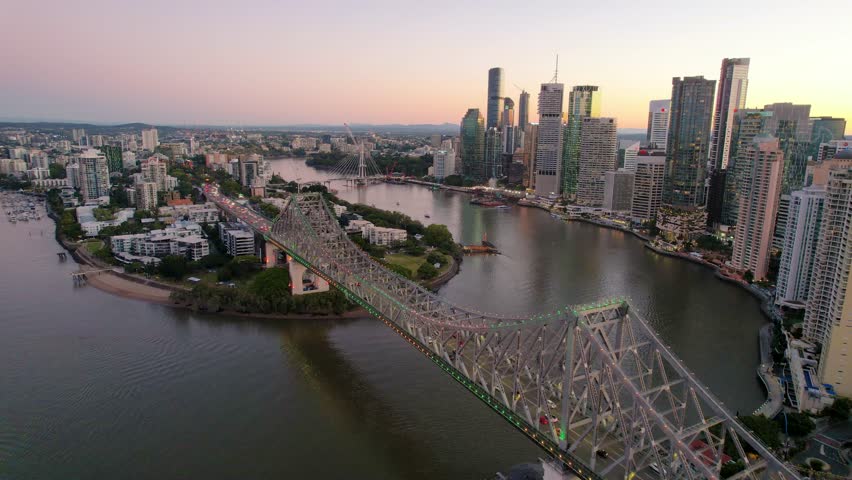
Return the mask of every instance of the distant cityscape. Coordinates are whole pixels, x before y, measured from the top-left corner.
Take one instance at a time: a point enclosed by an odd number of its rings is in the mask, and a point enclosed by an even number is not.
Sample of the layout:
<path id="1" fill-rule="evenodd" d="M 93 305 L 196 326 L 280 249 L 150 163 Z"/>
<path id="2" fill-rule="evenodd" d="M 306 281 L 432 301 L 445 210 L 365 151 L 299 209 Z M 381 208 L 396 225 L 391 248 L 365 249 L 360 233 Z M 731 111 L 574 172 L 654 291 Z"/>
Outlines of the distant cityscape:
<path id="1" fill-rule="evenodd" d="M 784 371 L 765 371 L 766 379 L 782 386 L 786 403 L 799 412 L 820 413 L 840 397 L 852 397 L 852 365 L 849 360 L 852 320 L 852 141 L 845 139 L 846 119 L 815 115 L 809 105 L 780 102 L 754 108 L 747 103 L 750 58 L 724 58 L 717 81 L 698 76 L 673 77 L 670 99 L 649 99 L 647 131 L 642 135 L 619 135 L 618 118 L 600 116 L 603 90 L 595 85 L 566 86 L 555 76 L 539 87 L 537 123 L 530 120 L 530 92 L 522 90 L 512 99 L 502 67 L 487 71 L 487 111 L 472 107 L 462 114 L 457 135 L 327 131 L 289 131 L 141 126 L 78 126 L 71 124 L 0 124 L 0 179 L 3 187 L 52 195 L 65 210 L 58 220 L 68 238 L 101 239 L 106 244 L 103 260 L 143 270 L 173 255 L 201 263 L 219 248 L 230 257 L 265 254 L 250 229 L 237 222 L 221 222 L 218 208 L 203 197 L 202 179 L 218 181 L 224 193 L 242 197 L 241 202 L 272 217 L 284 207 L 285 192 L 305 191 L 310 182 L 273 175 L 269 159 L 285 157 L 308 157 L 308 165 L 364 180 L 408 182 L 472 193 L 481 206 L 514 204 L 547 210 L 560 221 L 584 221 L 637 234 L 657 252 L 716 268 L 720 276 L 759 295 L 777 325 L 772 336 L 776 362 L 784 364 Z M 363 237 L 366 250 L 402 245 L 412 237 L 405 229 L 377 225 L 337 204 L 334 209 L 350 233 Z M 412 275 L 423 280 L 433 278 L 448 261 L 438 254 Z M 316 278 L 299 293 L 329 289 Z M 360 171 L 354 170 L 358 156 L 366 156 Z"/>

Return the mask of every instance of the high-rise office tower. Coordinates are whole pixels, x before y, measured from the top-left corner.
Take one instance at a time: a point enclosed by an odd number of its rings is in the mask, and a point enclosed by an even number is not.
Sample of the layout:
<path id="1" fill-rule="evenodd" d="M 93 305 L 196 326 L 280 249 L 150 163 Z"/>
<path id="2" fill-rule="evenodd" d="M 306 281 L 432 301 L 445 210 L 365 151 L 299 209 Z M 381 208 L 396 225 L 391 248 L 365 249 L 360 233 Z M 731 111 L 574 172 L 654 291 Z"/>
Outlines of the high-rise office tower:
<path id="1" fill-rule="evenodd" d="M 731 263 L 733 267 L 743 271 L 751 271 L 755 279 L 764 279 L 768 271 L 771 246 L 781 187 L 781 177 L 783 170 L 783 154 L 780 149 L 778 139 L 767 135 L 758 135 L 737 159 L 746 173 L 738 184 L 740 196 L 738 219 Z"/>
<path id="2" fill-rule="evenodd" d="M 623 169 L 615 171 L 608 171 L 604 173 L 604 192 L 602 205 L 604 209 L 615 211 L 629 211 L 631 207 L 635 177 L 634 172 Z"/>
<path id="3" fill-rule="evenodd" d="M 525 131 L 527 126 L 529 123 L 529 102 L 530 96 L 528 92 L 522 91 L 519 96 L 518 111 L 518 127 L 521 132 Z"/>
<path id="4" fill-rule="evenodd" d="M 739 200 L 737 186 L 738 178 L 744 175 L 740 170 L 736 161 L 740 151 L 744 151 L 747 146 L 751 144 L 754 137 L 761 133 L 768 133 L 766 127 L 768 119 L 772 116 L 772 112 L 756 109 L 742 109 L 735 113 L 732 128 L 732 145 L 728 168 L 726 172 L 724 197 L 720 220 L 721 224 L 731 226 L 736 225 L 739 206 Z"/>
<path id="5" fill-rule="evenodd" d="M 628 171 L 635 171 L 636 167 L 636 158 L 640 150 L 640 142 L 635 142 L 625 148 L 624 159 L 624 163 L 623 168 Z"/>
<path id="6" fill-rule="evenodd" d="M 501 115 L 500 122 L 499 122 L 501 126 L 514 126 L 514 101 L 509 97 L 504 98 L 503 109 Z"/>
<path id="7" fill-rule="evenodd" d="M 485 178 L 489 179 L 493 178 L 498 179 L 503 176 L 503 161 L 502 156 L 504 152 L 503 143 L 502 128 L 487 128 L 485 135 Z"/>
<path id="8" fill-rule="evenodd" d="M 460 133 L 460 156 L 463 175 L 472 179 L 478 182 L 483 182 L 487 179 L 485 169 L 485 123 L 479 109 L 471 108 L 466 113 L 461 122 Z"/>
<path id="9" fill-rule="evenodd" d="M 845 140 L 846 119 L 842 118 L 824 117 L 814 117 L 809 120 L 811 124 L 810 147 L 809 156 L 814 160 L 818 160 L 818 150 L 820 145 L 834 141 Z"/>
<path id="10" fill-rule="evenodd" d="M 710 164 L 713 171 L 727 169 L 730 156 L 733 121 L 735 113 L 739 110 L 745 108 L 748 82 L 749 58 L 725 58 L 722 62 L 716 102 L 710 156 Z"/>
<path id="11" fill-rule="evenodd" d="M 487 112 L 486 129 L 492 128 L 496 128 L 500 126 L 500 118 L 503 110 L 505 95 L 505 86 L 504 69 L 497 67 L 490 69 L 488 73 L 488 95 Z"/>
<path id="12" fill-rule="evenodd" d="M 705 168 L 709 152 L 709 139 L 713 109 L 713 99 L 716 81 L 707 80 L 702 76 L 695 77 L 673 78 L 670 124 L 666 150 L 667 158 L 665 185 L 663 193 L 663 201 L 666 205 L 679 209 L 697 209 L 704 205 Z"/>
<path id="13" fill-rule="evenodd" d="M 778 274 L 775 305 L 801 309 L 806 305 L 821 228 L 825 198 L 825 185 L 808 187 L 792 193 Z"/>
<path id="14" fill-rule="evenodd" d="M 159 144 L 157 128 L 151 128 L 142 130 L 142 149 L 150 151 L 154 151 Z"/>
<path id="15" fill-rule="evenodd" d="M 524 131 L 524 141 L 522 149 L 522 156 L 521 161 L 524 166 L 524 172 L 523 185 L 529 189 L 535 189 L 535 163 L 538 141 L 538 124 L 528 123 Z"/>
<path id="16" fill-rule="evenodd" d="M 652 100 L 649 104 L 649 114 L 646 140 L 649 148 L 656 149 L 665 149 L 669 130 L 671 99 L 663 99 L 661 100 Z"/>
<path id="17" fill-rule="evenodd" d="M 776 103 L 764 106 L 764 110 L 772 112 L 772 116 L 767 118 L 766 132 L 778 138 L 785 157 L 784 166 L 784 177 L 782 189 L 782 194 L 788 194 L 793 191 L 801 189 L 804 185 L 808 154 L 810 147 L 811 126 L 810 121 L 810 105 L 797 105 L 790 103 Z"/>
<path id="18" fill-rule="evenodd" d="M 820 382 L 832 384 L 838 395 L 852 396 L 852 367 L 848 353 L 849 345 L 852 338 L 852 291 L 849 287 L 852 282 L 852 220 L 852 169 L 832 170 L 826 188 L 826 196 L 820 236 L 804 321 L 804 338 L 820 345 L 821 349 L 818 374 Z M 844 153 L 840 157 L 852 156 Z"/>
<path id="19" fill-rule="evenodd" d="M 709 164 L 709 188 L 706 199 L 708 219 L 708 226 L 712 228 L 721 222 L 724 197 L 724 191 L 732 146 L 731 142 L 734 124 L 734 117 L 737 112 L 745 107 L 748 81 L 749 58 L 727 58 L 722 61 L 720 77 L 716 99 L 714 121 L 711 142 Z"/>
<path id="20" fill-rule="evenodd" d="M 637 156 L 632 200 L 631 205 L 631 217 L 634 221 L 647 222 L 655 219 L 661 203 L 666 161 L 666 156 L 663 150 L 654 151 L 642 150 Z"/>
<path id="21" fill-rule="evenodd" d="M 77 156 L 77 163 L 79 166 L 79 184 L 84 203 L 94 200 L 100 197 L 109 196 L 110 182 L 107 161 L 106 157 L 100 152 L 96 150 L 90 149 Z"/>
<path id="22" fill-rule="evenodd" d="M 574 86 L 569 95 L 567 117 L 567 123 L 565 127 L 561 162 L 562 166 L 560 191 L 564 198 L 574 200 L 577 194 L 580 156 L 580 139 L 583 119 L 589 117 L 599 117 L 601 100 L 599 91 L 597 86 Z"/>
<path id="23" fill-rule="evenodd" d="M 617 123 L 614 118 L 600 117 L 586 117 L 582 119 L 579 164 L 579 171 L 576 197 L 577 203 L 592 206 L 602 206 L 604 199 L 605 173 L 617 170 Z"/>
<path id="24" fill-rule="evenodd" d="M 562 149 L 563 145 L 563 132 L 562 113 L 564 85 L 560 83 L 543 83 L 541 87 L 538 103 L 539 121 L 535 163 L 536 174 L 535 183 L 536 194 L 541 196 L 558 195 L 560 190 Z"/>

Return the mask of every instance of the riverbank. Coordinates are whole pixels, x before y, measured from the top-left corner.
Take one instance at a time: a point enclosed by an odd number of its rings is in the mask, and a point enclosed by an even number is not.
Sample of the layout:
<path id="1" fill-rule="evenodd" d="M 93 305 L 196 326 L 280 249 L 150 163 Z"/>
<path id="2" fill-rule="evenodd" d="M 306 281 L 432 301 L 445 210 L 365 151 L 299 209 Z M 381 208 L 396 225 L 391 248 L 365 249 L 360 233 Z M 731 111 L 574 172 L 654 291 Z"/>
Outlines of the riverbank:
<path id="1" fill-rule="evenodd" d="M 320 319 L 338 320 L 343 319 L 362 318 L 369 315 L 367 311 L 360 307 L 340 314 L 273 314 L 242 312 L 227 309 L 215 312 L 201 310 L 193 303 L 176 302 L 172 298 L 172 292 L 179 290 L 188 291 L 190 289 L 164 283 L 119 271 L 117 267 L 104 263 L 88 254 L 84 248 L 61 237 L 57 229 L 55 238 L 61 247 L 66 250 L 78 264 L 78 273 L 85 274 L 85 282 L 92 287 L 115 296 L 181 309 L 186 309 L 203 314 L 236 316 L 248 318 L 274 320 L 297 320 Z M 49 211 L 50 218 L 56 222 L 56 216 Z"/>

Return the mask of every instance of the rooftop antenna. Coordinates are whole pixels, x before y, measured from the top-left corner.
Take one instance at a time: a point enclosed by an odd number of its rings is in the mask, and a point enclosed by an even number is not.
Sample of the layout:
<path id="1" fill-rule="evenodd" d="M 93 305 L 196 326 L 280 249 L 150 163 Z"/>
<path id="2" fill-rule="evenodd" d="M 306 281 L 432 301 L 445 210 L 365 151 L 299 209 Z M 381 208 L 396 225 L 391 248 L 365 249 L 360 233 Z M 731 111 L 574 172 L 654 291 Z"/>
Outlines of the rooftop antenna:
<path id="1" fill-rule="evenodd" d="M 558 81 L 558 53 L 556 56 L 556 64 L 555 68 L 554 75 L 550 83 L 557 83 Z"/>

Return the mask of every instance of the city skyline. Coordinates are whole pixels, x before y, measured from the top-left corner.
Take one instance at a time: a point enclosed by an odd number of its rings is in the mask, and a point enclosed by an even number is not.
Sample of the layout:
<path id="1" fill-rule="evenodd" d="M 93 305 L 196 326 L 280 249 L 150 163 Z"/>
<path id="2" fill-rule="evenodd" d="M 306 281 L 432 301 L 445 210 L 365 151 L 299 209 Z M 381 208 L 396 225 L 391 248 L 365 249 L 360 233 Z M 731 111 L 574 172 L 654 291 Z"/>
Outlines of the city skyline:
<path id="1" fill-rule="evenodd" d="M 767 41 L 778 28 L 817 25 L 827 12 L 842 17 L 852 6 L 838 0 L 817 2 L 804 11 L 790 2 L 767 9 L 761 4 L 726 8 L 727 2 L 667 9 L 665 26 L 657 19 L 659 9 L 618 2 L 577 12 L 548 1 L 548 16 L 537 15 L 541 9 L 510 5 L 492 10 L 504 24 L 514 25 L 516 40 L 497 52 L 485 42 L 486 25 L 475 22 L 479 9 L 474 5 L 454 6 L 452 26 L 437 22 L 448 10 L 441 4 L 405 6 L 376 1 L 376 8 L 354 9 L 329 1 L 307 8 L 256 1 L 248 9 L 230 10 L 221 5 L 187 2 L 174 6 L 155 2 L 126 22 L 121 6 L 94 1 L 85 9 L 55 2 L 48 16 L 31 6 L 17 3 L 9 9 L 4 30 L 13 38 L 28 38 L 26 45 L 8 51 L 7 73 L 0 82 L 0 96 L 6 119 L 73 121 L 104 123 L 142 122 L 177 125 L 262 125 L 364 123 L 457 123 L 468 108 L 487 109 L 487 69 L 500 66 L 505 72 L 506 95 L 517 100 L 521 87 L 531 93 L 553 76 L 555 56 L 560 55 L 559 82 L 567 85 L 600 85 L 603 98 L 601 115 L 618 118 L 621 128 L 644 128 L 649 100 L 666 98 L 672 77 L 701 75 L 717 81 L 720 58 L 751 57 L 748 108 L 782 101 L 813 105 L 812 114 L 852 118 L 852 98 L 844 97 L 844 66 L 829 49 L 814 47 L 844 42 L 840 30 L 830 29 L 787 46 L 781 54 Z M 708 33 L 722 28 L 738 34 L 707 43 Z M 644 24 L 643 41 L 632 40 L 624 32 Z M 38 19 L 37 26 L 51 35 L 31 35 L 33 23 L 13 20 Z M 98 29 L 89 29 L 92 11 L 97 11 Z M 308 42 L 323 25 L 323 39 Z M 464 41 L 464 55 L 453 45 Z M 566 27 L 577 33 L 565 36 Z"/>

